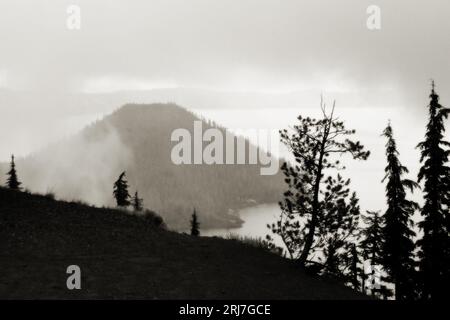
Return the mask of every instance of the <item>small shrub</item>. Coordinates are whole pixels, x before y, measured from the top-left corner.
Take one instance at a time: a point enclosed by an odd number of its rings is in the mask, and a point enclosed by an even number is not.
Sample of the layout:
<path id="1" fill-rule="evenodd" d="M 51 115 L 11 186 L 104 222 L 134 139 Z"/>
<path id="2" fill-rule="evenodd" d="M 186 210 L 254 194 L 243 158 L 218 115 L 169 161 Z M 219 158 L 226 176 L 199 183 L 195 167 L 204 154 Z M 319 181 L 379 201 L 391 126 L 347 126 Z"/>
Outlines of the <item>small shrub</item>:
<path id="1" fill-rule="evenodd" d="M 142 219 L 144 220 L 146 224 L 147 223 L 153 226 L 158 227 L 165 228 L 165 224 L 161 216 L 160 216 L 156 213 L 147 209 L 143 212 Z"/>
<path id="2" fill-rule="evenodd" d="M 52 192 L 48 192 L 42 196 L 44 196 L 44 197 L 51 200 L 55 200 L 55 194 Z"/>
<path id="3" fill-rule="evenodd" d="M 244 244 L 245 245 L 265 250 L 273 253 L 280 254 L 280 248 L 277 247 L 271 243 L 262 238 L 258 237 L 241 236 L 236 234 L 230 233 L 224 238 L 233 241 L 237 241 Z"/>
<path id="4" fill-rule="evenodd" d="M 95 206 L 87 203 L 87 202 L 77 199 L 75 199 L 71 201 L 71 203 L 82 206 L 94 207 L 95 209 Z"/>

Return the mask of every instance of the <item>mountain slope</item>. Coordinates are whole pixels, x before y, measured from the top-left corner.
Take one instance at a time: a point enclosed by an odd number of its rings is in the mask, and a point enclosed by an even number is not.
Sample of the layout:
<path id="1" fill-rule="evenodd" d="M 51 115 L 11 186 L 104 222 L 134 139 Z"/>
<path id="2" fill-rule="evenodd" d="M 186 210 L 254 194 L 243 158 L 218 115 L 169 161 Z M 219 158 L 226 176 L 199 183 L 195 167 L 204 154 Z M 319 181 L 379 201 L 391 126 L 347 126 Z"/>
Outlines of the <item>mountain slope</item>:
<path id="1" fill-rule="evenodd" d="M 159 223 L 155 215 L 145 220 L 139 217 L 116 210 L 95 208 L 80 204 L 57 201 L 47 197 L 0 189 L 0 299 L 25 298 L 103 299 L 107 298 L 152 299 L 348 299 L 361 299 L 365 297 L 341 285 L 309 276 L 287 261 L 271 253 L 233 241 L 216 238 L 193 237 L 164 230 L 154 225 Z M 70 291 L 66 287 L 68 265 L 78 265 L 81 270 L 81 290 Z"/>
<path id="2" fill-rule="evenodd" d="M 146 207 L 161 214 L 170 228 L 185 229 L 189 224 L 189 219 L 195 206 L 203 227 L 219 227 L 239 225 L 240 221 L 235 211 L 252 203 L 277 202 L 284 188 L 283 176 L 280 172 L 273 176 L 260 176 L 260 165 L 175 165 L 171 159 L 171 150 L 178 142 L 171 142 L 171 134 L 175 129 L 184 128 L 193 134 L 194 121 L 201 121 L 197 116 L 174 104 L 132 105 L 124 106 L 102 120 L 91 125 L 77 135 L 18 162 L 18 170 L 25 187 L 43 193 L 51 191 L 60 199 L 80 199 L 96 205 L 114 205 L 112 194 L 112 185 L 122 171 L 127 171 L 131 194 L 137 189 L 143 198 Z M 212 123 L 202 121 L 203 130 L 214 127 L 225 130 Z M 247 152 L 257 147 L 247 143 Z"/>

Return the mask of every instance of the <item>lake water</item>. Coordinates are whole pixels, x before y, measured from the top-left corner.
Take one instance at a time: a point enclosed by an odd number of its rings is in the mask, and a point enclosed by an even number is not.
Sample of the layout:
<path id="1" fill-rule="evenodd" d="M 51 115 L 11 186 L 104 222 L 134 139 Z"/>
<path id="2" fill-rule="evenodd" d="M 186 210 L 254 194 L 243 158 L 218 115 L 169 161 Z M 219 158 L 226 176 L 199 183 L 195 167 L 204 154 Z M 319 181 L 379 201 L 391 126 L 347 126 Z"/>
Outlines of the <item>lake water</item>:
<path id="1" fill-rule="evenodd" d="M 244 209 L 239 212 L 240 217 L 244 222 L 240 228 L 227 228 L 211 229 L 201 230 L 201 236 L 214 236 L 225 237 L 231 233 L 232 234 L 240 236 L 245 236 L 255 238 L 265 238 L 267 234 L 271 233 L 267 226 L 267 225 L 276 222 L 280 214 L 280 209 L 278 204 L 265 204 Z"/>

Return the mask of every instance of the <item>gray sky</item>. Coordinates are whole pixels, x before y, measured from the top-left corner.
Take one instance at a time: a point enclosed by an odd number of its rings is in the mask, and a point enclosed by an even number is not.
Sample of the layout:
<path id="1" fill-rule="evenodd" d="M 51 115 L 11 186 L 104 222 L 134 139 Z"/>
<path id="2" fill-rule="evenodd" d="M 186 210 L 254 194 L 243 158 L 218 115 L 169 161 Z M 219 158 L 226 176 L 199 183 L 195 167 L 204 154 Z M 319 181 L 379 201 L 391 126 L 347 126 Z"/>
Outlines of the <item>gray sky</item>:
<path id="1" fill-rule="evenodd" d="M 443 104 L 450 107 L 450 0 L 440 0 L 166 0 L 0 0 L 0 137 L 0 160 L 6 160 L 11 152 L 23 156 L 47 144 L 72 134 L 90 122 L 128 102 L 174 102 L 192 109 L 230 127 L 275 127 L 288 125 L 298 113 L 316 113 L 318 104 L 321 92 L 329 101 L 335 98 L 350 126 L 358 129 L 362 141 L 374 154 L 367 164 L 354 166 L 351 173 L 366 209 L 378 209 L 383 202 L 383 187 L 380 183 L 384 162 L 384 141 L 379 136 L 388 119 L 392 119 L 403 161 L 417 174 L 418 154 L 414 146 L 423 135 L 430 80 L 434 78 Z M 67 8 L 71 3 L 81 7 L 81 30 L 69 30 L 66 26 Z M 368 5 L 378 5 L 381 9 L 381 30 L 369 30 L 366 26 Z"/>
<path id="2" fill-rule="evenodd" d="M 365 90 L 396 89 L 413 96 L 423 91 L 423 87 L 432 76 L 441 88 L 449 88 L 450 53 L 450 2 L 446 0 L 398 0 L 394 1 L 336 0 L 133 0 L 75 0 L 65 1 L 43 0 L 0 0 L 0 36 L 2 43 L 0 54 L 0 83 L 6 87 L 31 90 L 86 91 L 137 90 L 167 87 L 194 87 L 236 91 L 281 92 L 310 89 L 329 91 L 361 92 Z M 371 3 L 381 7 L 381 30 L 371 31 L 366 28 L 367 8 Z M 81 9 L 81 29 L 69 31 L 66 26 L 68 4 L 77 4 Z"/>
<path id="3" fill-rule="evenodd" d="M 14 128 L 16 135 L 0 141 L 0 160 L 12 152 L 23 155 L 63 136 L 71 134 L 89 122 L 127 102 L 175 102 L 192 109 L 273 108 L 300 108 L 317 105 L 321 93 L 345 107 L 394 108 L 422 117 L 425 112 L 430 78 L 434 78 L 443 103 L 450 101 L 450 2 L 446 0 L 341 0 L 130 0 L 0 0 L 0 113 L 0 133 L 3 137 Z M 368 6 L 373 4 L 381 7 L 381 30 L 369 30 L 366 26 Z M 81 30 L 67 29 L 68 8 L 73 3 L 81 8 Z"/>

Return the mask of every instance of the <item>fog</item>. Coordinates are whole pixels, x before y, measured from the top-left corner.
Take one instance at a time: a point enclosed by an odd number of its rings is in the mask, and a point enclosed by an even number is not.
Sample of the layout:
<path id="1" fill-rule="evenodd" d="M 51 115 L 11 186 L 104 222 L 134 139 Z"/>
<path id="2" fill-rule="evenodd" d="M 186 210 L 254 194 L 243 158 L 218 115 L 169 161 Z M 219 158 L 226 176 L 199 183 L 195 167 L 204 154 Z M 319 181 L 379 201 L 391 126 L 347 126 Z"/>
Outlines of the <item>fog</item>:
<path id="1" fill-rule="evenodd" d="M 356 130 L 355 139 L 359 140 L 372 153 L 367 161 L 356 161 L 344 156 L 341 160 L 347 168 L 339 173 L 352 180 L 352 189 L 358 193 L 362 210 L 384 210 L 386 206 L 385 201 L 385 186 L 381 181 L 384 176 L 384 169 L 386 165 L 385 146 L 386 140 L 380 135 L 390 119 L 400 154 L 400 160 L 410 171 L 409 178 L 416 179 L 420 165 L 419 160 L 420 154 L 416 147 L 417 143 L 422 140 L 425 132 L 426 118 L 419 118 L 401 108 L 349 108 L 337 103 L 335 113 L 340 119 L 344 120 L 347 128 Z M 320 117 L 321 113 L 318 102 L 317 107 L 301 108 L 268 109 L 252 110 L 218 110 L 210 109 L 202 111 L 206 116 L 214 120 L 227 118 L 224 125 L 232 129 L 253 128 L 257 123 L 261 128 L 276 129 L 288 128 L 296 123 L 296 118 L 299 114 L 303 116 Z M 287 149 L 280 144 L 279 154 L 284 158 L 293 160 Z M 412 195 L 416 201 L 421 202 L 421 194 L 419 190 Z M 276 111 L 277 117 L 272 116 Z M 450 126 L 450 120 L 446 124 Z"/>
<path id="2" fill-rule="evenodd" d="M 88 129 L 70 138 L 63 139 L 58 143 L 47 147 L 37 153 L 17 161 L 17 166 L 20 171 L 20 178 L 24 183 L 24 187 L 35 192 L 46 194 L 51 193 L 60 199 L 80 201 L 99 206 L 113 205 L 112 190 L 112 184 L 117 178 L 120 173 L 132 163 L 132 153 L 122 141 L 114 128 L 108 126 L 101 133 L 92 135 Z"/>
<path id="3" fill-rule="evenodd" d="M 450 18 L 450 2 L 446 0 L 398 0 L 394 1 L 336 0 L 239 0 L 137 0 L 133 1 L 93 0 L 1 0 L 0 5 L 0 126 L 0 161 L 7 161 L 11 153 L 24 157 L 46 148 L 53 143 L 68 139 L 87 125 L 129 102 L 174 102 L 229 127 L 280 128 L 292 122 L 297 114 L 313 114 L 317 112 L 321 93 L 330 101 L 336 99 L 343 120 L 348 120 L 349 126 L 358 129 L 359 138 L 374 155 L 365 165 L 356 164 L 350 173 L 368 209 L 377 209 L 383 205 L 381 180 L 384 163 L 381 130 L 390 117 L 398 140 L 402 161 L 411 168 L 413 178 L 419 164 L 417 151 L 413 148 L 423 135 L 431 78 L 435 79 L 442 104 L 450 106 Z M 111 149 L 124 148 L 113 132 L 105 144 L 85 146 L 80 140 L 72 147 L 56 151 L 39 160 L 43 167 L 50 163 L 55 175 L 67 170 L 67 181 L 89 180 L 91 169 L 98 170 L 102 179 L 110 179 L 110 174 L 128 158 L 108 159 L 112 166 L 107 168 L 85 159 L 86 168 L 64 168 L 64 157 L 81 156 L 88 151 L 101 157 Z M 377 4 L 381 10 L 381 30 L 369 30 L 366 25 L 368 5 Z M 77 5 L 80 9 L 80 30 L 67 29 L 68 5 Z M 95 184 L 82 197 L 100 204 L 103 195 L 95 195 Z M 45 182 L 29 182 L 39 190 L 61 187 Z"/>

